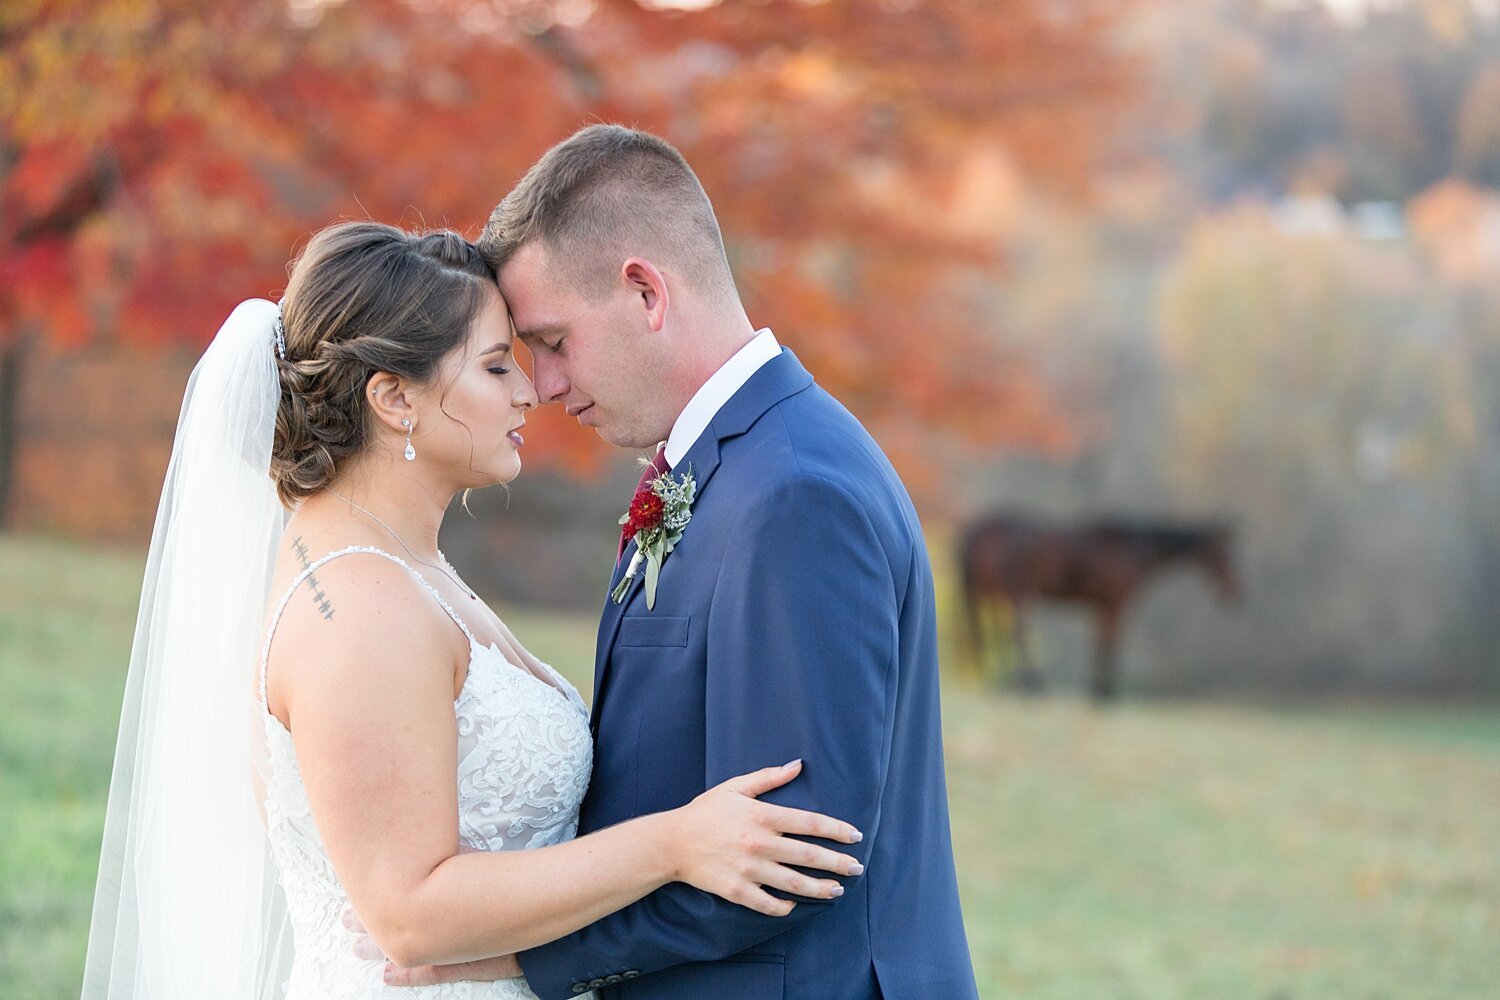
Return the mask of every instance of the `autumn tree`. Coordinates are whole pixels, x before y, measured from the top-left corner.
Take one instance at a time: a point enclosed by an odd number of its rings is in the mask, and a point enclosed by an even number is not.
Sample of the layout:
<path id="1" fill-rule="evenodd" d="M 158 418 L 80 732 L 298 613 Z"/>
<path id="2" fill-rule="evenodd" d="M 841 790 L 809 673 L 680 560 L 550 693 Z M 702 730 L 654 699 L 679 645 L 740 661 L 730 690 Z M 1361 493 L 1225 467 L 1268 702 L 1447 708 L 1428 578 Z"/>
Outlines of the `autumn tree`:
<path id="1" fill-rule="evenodd" d="M 1163 119 L 1179 126 L 1171 136 L 1148 133 L 1148 138 L 1188 168 L 1188 177 L 1208 199 L 1220 199 L 1229 191 L 1317 191 L 1351 202 L 1369 199 L 1403 200 L 1443 178 L 1456 175 L 1488 183 L 1497 155 L 1492 78 L 1500 45 L 1500 22 L 1467 0 L 1404 0 L 1400 3 L 1351 5 L 1314 0 L 1206 0 L 1189 5 L 1162 5 L 1149 33 L 1162 79 Z"/>
<path id="2" fill-rule="evenodd" d="M 1481 371 L 1494 370 L 1493 333 L 1482 339 L 1478 325 L 1493 327 L 1494 306 L 1474 329 L 1453 308 L 1454 298 L 1429 277 L 1433 265 L 1418 246 L 1363 239 L 1353 232 L 1309 236 L 1286 234 L 1263 207 L 1246 205 L 1199 220 L 1166 275 L 1161 292 L 1160 345 L 1172 372 L 1171 413 L 1164 434 L 1178 503 L 1237 513 L 1241 572 L 1252 599 L 1223 634 L 1193 650 L 1198 662 L 1220 663 L 1223 674 L 1282 690 L 1362 686 L 1442 691 L 1494 682 L 1494 504 L 1482 489 L 1492 483 L 1496 456 L 1480 428 L 1497 412 Z"/>
<path id="3" fill-rule="evenodd" d="M 623 0 L 362 0 L 358 3 L 173 0 L 15 0 L 0 13 L 0 334 L 12 385 L 32 337 L 73 345 L 104 337 L 132 343 L 202 342 L 237 298 L 279 291 L 289 250 L 312 229 L 343 215 L 474 229 L 524 168 L 549 145 L 589 119 L 615 119 L 660 131 L 683 149 L 714 198 L 752 314 L 774 326 L 861 415 L 894 429 L 896 450 L 918 451 L 917 426 L 948 429 L 976 441 L 1056 445 L 1065 425 L 1036 382 L 993 347 L 971 290 L 996 276 L 998 242 L 985 229 L 987 165 L 1002 160 L 1055 188 L 1076 190 L 1107 143 L 1109 115 L 1129 96 L 1133 69 L 1111 40 L 1124 6 L 1014 0 L 1000 7 L 976 0 L 727 2 L 689 11 Z M 540 451 L 578 465 L 598 454 L 592 440 L 554 422 Z M 0 425 L 14 427 L 1 398 Z"/>
<path id="4" fill-rule="evenodd" d="M 0 343 L 8 395 L 0 394 L 0 428 L 7 439 L 14 426 L 14 392 L 28 345 L 43 336 L 69 347 L 102 337 L 140 344 L 206 340 L 235 300 L 281 289 L 288 252 L 309 231 L 341 215 L 372 213 L 392 220 L 414 205 L 434 221 L 478 218 L 498 182 L 489 172 L 509 172 L 525 162 L 510 144 L 539 146 L 555 133 L 567 87 L 541 48 L 464 31 L 396 0 L 372 0 L 342 7 L 177 0 L 23 0 L 0 13 Z M 502 142 L 484 98 L 493 92 L 514 95 Z M 0 440 L 0 487 L 4 486 L 10 455 Z M 477 147 L 480 157 L 455 155 Z"/>
<path id="5" fill-rule="evenodd" d="M 1489 63 L 1476 75 L 1458 111 L 1457 132 L 1457 166 L 1462 175 L 1493 187 L 1500 187 L 1500 58 Z"/>

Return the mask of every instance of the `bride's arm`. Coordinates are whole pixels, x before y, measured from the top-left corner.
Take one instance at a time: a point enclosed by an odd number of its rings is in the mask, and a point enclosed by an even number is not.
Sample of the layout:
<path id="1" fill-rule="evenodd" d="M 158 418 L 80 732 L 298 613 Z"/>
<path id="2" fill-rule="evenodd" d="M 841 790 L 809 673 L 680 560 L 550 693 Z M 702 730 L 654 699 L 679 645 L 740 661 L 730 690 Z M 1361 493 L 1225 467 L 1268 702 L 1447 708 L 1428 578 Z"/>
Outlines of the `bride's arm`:
<path id="1" fill-rule="evenodd" d="M 456 853 L 456 733 L 453 707 L 455 664 L 468 655 L 468 645 L 427 594 L 392 570 L 364 563 L 358 572 L 325 573 L 324 587 L 336 604 L 335 617 L 326 620 L 310 606 L 289 613 L 276 640 L 299 650 L 294 662 L 272 677 L 273 703 L 289 723 L 313 815 L 333 864 L 357 912 L 384 953 L 401 966 L 456 963 L 518 951 L 569 934 L 673 881 L 684 881 L 767 914 L 785 915 L 794 905 L 769 895 L 762 886 L 810 897 L 828 898 L 843 891 L 836 881 L 809 878 L 787 864 L 848 874 L 855 859 L 781 834 L 792 833 L 854 843 L 859 834 L 833 819 L 755 801 L 754 796 L 794 778 L 797 770 L 772 768 L 722 784 L 681 809 L 636 819 L 565 844 L 527 851 Z"/>

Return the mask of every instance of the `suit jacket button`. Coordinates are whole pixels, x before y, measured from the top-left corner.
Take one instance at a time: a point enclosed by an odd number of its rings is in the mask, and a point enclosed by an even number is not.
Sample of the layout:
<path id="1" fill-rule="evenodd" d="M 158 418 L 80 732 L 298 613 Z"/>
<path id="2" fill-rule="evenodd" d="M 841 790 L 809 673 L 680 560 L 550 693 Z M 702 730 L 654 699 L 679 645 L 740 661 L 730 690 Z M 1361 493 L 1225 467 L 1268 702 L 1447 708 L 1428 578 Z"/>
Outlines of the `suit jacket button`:
<path id="1" fill-rule="evenodd" d="M 627 970 L 622 973 L 622 979 L 632 979 L 638 977 L 640 974 L 639 970 L 635 970 Z"/>
<path id="2" fill-rule="evenodd" d="M 604 978 L 595 978 L 587 984 L 589 989 L 598 989 L 606 984 Z"/>
<path id="3" fill-rule="evenodd" d="M 578 982 L 571 985 L 571 989 L 574 994 L 582 994 L 587 992 L 590 988 L 587 982 Z"/>
<path id="4" fill-rule="evenodd" d="M 625 977 L 618 974 L 612 974 L 604 978 L 604 985 L 614 985 L 623 981 Z"/>

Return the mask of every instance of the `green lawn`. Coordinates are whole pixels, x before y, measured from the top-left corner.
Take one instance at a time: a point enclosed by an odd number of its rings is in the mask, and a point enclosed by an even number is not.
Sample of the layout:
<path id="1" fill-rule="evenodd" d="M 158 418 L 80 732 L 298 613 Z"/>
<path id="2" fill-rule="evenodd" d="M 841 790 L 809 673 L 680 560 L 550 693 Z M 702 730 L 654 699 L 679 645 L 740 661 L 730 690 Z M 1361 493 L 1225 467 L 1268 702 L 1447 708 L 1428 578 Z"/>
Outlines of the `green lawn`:
<path id="1" fill-rule="evenodd" d="M 1398 711 L 1370 708 L 1284 712 L 1190 704 L 1129 704 L 1103 714 L 1071 701 L 1019 701 L 954 687 L 946 699 L 950 793 L 967 923 L 983 997 L 1221 999 L 1500 997 L 1500 709 Z M 77 996 L 118 706 L 139 584 L 140 557 L 36 539 L 0 537 L 0 971 L 1 995 L 36 1000 Z M 592 619 L 517 612 L 508 618 L 523 640 L 585 687 L 593 647 Z"/>

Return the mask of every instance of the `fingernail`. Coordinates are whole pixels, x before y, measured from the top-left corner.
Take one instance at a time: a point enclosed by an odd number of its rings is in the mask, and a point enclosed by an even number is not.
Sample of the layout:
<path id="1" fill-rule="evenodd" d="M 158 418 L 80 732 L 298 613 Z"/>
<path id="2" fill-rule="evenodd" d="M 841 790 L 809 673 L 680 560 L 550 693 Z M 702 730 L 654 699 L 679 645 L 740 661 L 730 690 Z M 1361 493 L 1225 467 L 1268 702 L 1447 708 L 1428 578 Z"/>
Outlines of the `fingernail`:
<path id="1" fill-rule="evenodd" d="M 389 985 L 392 981 L 393 963 L 388 963 L 384 966 L 383 973 L 383 982 Z"/>
<path id="2" fill-rule="evenodd" d="M 864 865 L 857 863 L 850 865 L 849 874 L 858 876 L 864 872 Z"/>
<path id="3" fill-rule="evenodd" d="M 863 835 L 861 831 L 855 830 L 853 833 L 851 841 L 853 843 L 858 843 L 862 841 Z"/>
<path id="4" fill-rule="evenodd" d="M 798 758 L 783 765 L 783 769 L 791 770 L 802 763 L 802 759 Z"/>
<path id="5" fill-rule="evenodd" d="M 831 896 L 835 898 L 840 897 L 846 892 L 842 885 L 835 885 L 831 891 Z"/>

